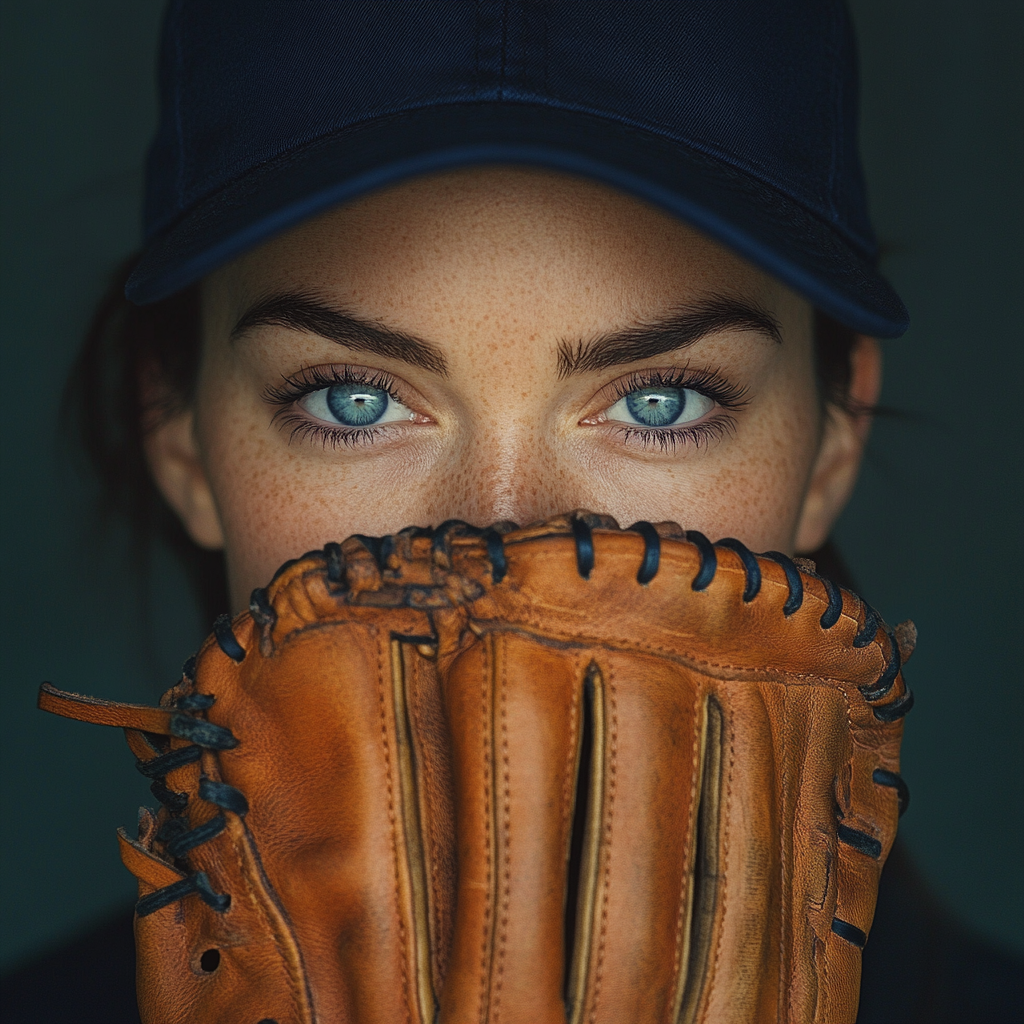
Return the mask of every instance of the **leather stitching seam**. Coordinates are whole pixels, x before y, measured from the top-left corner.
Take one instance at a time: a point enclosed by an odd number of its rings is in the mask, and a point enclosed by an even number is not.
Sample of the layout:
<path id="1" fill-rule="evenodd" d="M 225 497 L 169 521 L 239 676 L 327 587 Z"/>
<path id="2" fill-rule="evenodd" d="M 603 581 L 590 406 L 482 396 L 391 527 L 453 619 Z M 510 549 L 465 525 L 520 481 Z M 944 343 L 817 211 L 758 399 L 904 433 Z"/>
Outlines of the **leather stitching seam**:
<path id="1" fill-rule="evenodd" d="M 758 674 L 773 675 L 786 678 L 772 678 L 763 681 L 784 681 L 788 684 L 805 681 L 811 684 L 818 682 L 844 682 L 848 685 L 858 685 L 851 682 L 806 672 L 802 673 L 776 665 L 722 662 L 678 654 L 678 649 L 655 643 L 640 643 L 624 637 L 601 638 L 572 632 L 559 633 L 538 621 L 529 620 L 521 624 L 502 622 L 503 631 L 522 633 L 543 642 L 627 652 L 651 654 L 695 670 L 711 674 L 715 671 L 737 673 L 736 679 L 755 679 Z M 859 651 L 870 651 L 874 646 L 882 658 L 882 670 L 886 663 L 880 642 L 876 640 Z M 491 620 L 472 617 L 475 622 L 485 625 Z"/>
<path id="2" fill-rule="evenodd" d="M 729 767 L 727 779 L 725 801 L 721 806 L 719 820 L 723 822 L 721 834 L 721 852 L 720 885 L 721 911 L 716 914 L 718 931 L 713 965 L 704 986 L 704 993 L 712 993 L 721 958 L 724 928 L 724 923 L 728 918 L 728 883 L 732 873 L 728 869 L 729 835 L 729 811 L 731 807 L 731 787 L 735 757 L 735 734 L 730 720 L 729 725 Z M 710 999 L 703 995 L 704 1005 L 700 1019 L 702 1023 L 707 1021 L 711 1005 Z"/>
<path id="3" fill-rule="evenodd" d="M 510 905 L 511 865 L 510 769 L 507 720 L 507 695 L 508 691 L 506 638 L 502 637 L 500 716 L 501 728 L 503 805 L 502 810 L 502 824 L 503 840 L 501 852 L 502 856 L 502 898 L 499 942 L 496 960 L 497 966 L 496 991 L 494 1000 L 495 1020 L 499 1021 Z"/>
<path id="4" fill-rule="evenodd" d="M 788 809 L 786 805 L 786 795 L 788 791 L 788 760 L 789 746 L 788 723 L 789 718 L 788 687 L 784 686 L 782 692 L 782 780 L 778 795 L 779 835 L 779 858 L 780 888 L 782 899 L 779 933 L 778 998 L 777 1006 L 785 1005 L 788 1019 L 788 1013 L 791 1006 L 791 1000 L 783 981 L 785 971 L 787 944 L 787 929 L 792 901 L 792 893 L 787 893 L 787 831 Z"/>
<path id="5" fill-rule="evenodd" d="M 483 932 L 481 944 L 480 977 L 478 996 L 478 1018 L 482 1024 L 486 1021 L 486 1010 L 488 953 L 491 926 L 493 857 L 491 838 L 492 831 L 491 818 L 491 764 L 489 736 L 492 723 L 491 719 L 488 682 L 491 672 L 490 646 L 486 641 L 482 646 L 481 701 L 481 720 L 483 785 L 484 841 L 486 861 L 486 888 L 487 894 L 483 917 Z"/>
<path id="6" fill-rule="evenodd" d="M 400 960 L 406 1020 L 411 1024 L 412 1020 L 412 1010 L 409 1004 L 410 989 L 408 976 L 407 961 L 409 950 L 405 925 L 401 912 L 400 872 L 399 865 L 399 847 L 397 833 L 397 817 L 394 804 L 394 790 L 392 776 L 392 763 L 387 731 L 386 694 L 385 687 L 385 653 L 383 644 L 378 643 L 378 689 L 381 727 L 381 742 L 385 765 L 385 774 L 388 804 L 388 816 L 390 825 L 394 884 L 394 916 L 398 926 L 401 953 Z"/>
<path id="7" fill-rule="evenodd" d="M 441 914 L 436 896 L 441 890 L 438 875 L 439 852 L 437 848 L 436 837 L 430 823 L 424 820 L 421 827 L 424 846 L 429 852 L 431 887 L 430 909 L 432 926 L 432 939 L 435 946 L 441 935 Z M 418 662 L 413 661 L 409 670 L 416 680 L 415 689 L 417 700 L 406 700 L 414 727 L 419 737 L 426 734 L 423 724 L 421 704 L 419 697 L 422 687 L 419 681 L 420 668 Z M 423 742 L 418 750 L 424 783 L 423 790 L 430 793 L 435 788 L 433 767 L 429 744 Z M 438 951 L 435 947 L 432 951 L 433 972 L 435 984 L 440 982 L 439 959 Z"/>
<path id="8" fill-rule="evenodd" d="M 595 975 L 593 1000 L 589 1017 L 590 1024 L 595 1024 L 598 1012 L 606 947 L 610 880 L 614 805 L 616 792 L 617 750 L 617 711 L 616 690 L 613 671 L 609 666 L 605 673 L 605 680 L 607 684 L 610 710 L 610 738 L 608 764 L 607 800 L 608 809 L 603 828 L 604 834 L 604 876 L 602 890 L 601 928 Z"/>
<path id="9" fill-rule="evenodd" d="M 687 922 L 686 908 L 690 907 L 690 923 L 694 910 L 694 886 L 690 876 L 693 872 L 694 844 L 692 837 L 696 834 L 698 809 L 697 804 L 697 784 L 701 763 L 701 737 L 703 732 L 707 743 L 705 723 L 702 718 L 702 707 L 707 699 L 707 694 L 698 690 L 693 707 L 694 722 L 701 722 L 701 728 L 694 730 L 691 770 L 691 784 L 689 800 L 689 816 L 688 833 L 692 840 L 686 846 L 686 855 L 683 867 L 683 882 L 677 915 L 673 977 L 675 991 L 682 993 L 679 976 L 682 969 L 682 950 L 684 931 Z"/>

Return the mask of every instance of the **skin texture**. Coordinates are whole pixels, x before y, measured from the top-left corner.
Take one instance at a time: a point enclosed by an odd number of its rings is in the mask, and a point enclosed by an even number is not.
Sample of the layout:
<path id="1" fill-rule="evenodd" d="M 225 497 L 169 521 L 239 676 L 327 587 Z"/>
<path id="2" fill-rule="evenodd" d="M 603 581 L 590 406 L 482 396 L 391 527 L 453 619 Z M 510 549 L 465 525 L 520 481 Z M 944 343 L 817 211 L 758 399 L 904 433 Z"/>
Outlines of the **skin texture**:
<path id="1" fill-rule="evenodd" d="M 157 484 L 199 545 L 225 548 L 232 601 L 240 608 L 285 559 L 357 532 L 376 535 L 456 517 L 480 525 L 505 518 L 524 524 L 577 506 L 613 515 L 621 522 L 672 520 L 712 537 L 736 536 L 754 550 L 809 551 L 822 544 L 852 490 L 869 424 L 869 416 L 823 411 L 814 376 L 811 306 L 784 285 L 658 209 L 593 182 L 538 170 L 491 167 L 415 179 L 317 217 L 239 258 L 203 282 L 203 356 L 193 407 L 151 432 L 146 449 Z M 621 364 L 560 374 L 559 353 L 724 300 L 740 301 L 776 322 L 779 340 L 749 327 L 727 325 L 682 348 Z M 324 433 L 304 406 L 272 404 L 267 393 L 313 368 L 381 383 L 409 410 L 405 419 L 369 428 L 357 443 Z M 293 293 L 421 340 L 446 364 L 445 374 L 283 324 L 257 324 L 232 335 L 239 321 L 254 304 Z M 732 408 L 692 397 L 703 415 L 674 435 L 638 431 L 614 417 L 624 393 L 653 375 L 715 376 L 716 388 L 733 392 Z M 874 339 L 860 338 L 852 354 L 852 404 L 874 405 L 880 386 L 880 352 Z"/>

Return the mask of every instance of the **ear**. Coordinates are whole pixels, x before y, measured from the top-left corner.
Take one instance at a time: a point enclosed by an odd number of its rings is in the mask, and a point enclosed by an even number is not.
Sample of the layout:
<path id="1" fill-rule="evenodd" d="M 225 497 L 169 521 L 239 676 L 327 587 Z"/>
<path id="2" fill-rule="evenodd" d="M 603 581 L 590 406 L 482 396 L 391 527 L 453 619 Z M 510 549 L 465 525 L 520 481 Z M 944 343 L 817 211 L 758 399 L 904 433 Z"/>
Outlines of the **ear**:
<path id="1" fill-rule="evenodd" d="M 192 540 L 201 547 L 211 549 L 223 548 L 224 538 L 217 510 L 195 437 L 193 412 L 186 410 L 167 417 L 148 431 L 144 441 L 144 449 L 151 473 L 158 488 L 165 499 L 178 516 Z"/>
<path id="2" fill-rule="evenodd" d="M 848 409 L 830 408 L 826 412 L 821 442 L 806 494 L 796 533 L 795 548 L 796 552 L 812 552 L 824 544 L 836 520 L 848 501 L 857 478 L 872 419 L 871 411 L 877 403 L 882 383 L 882 358 L 881 349 L 876 339 L 862 335 L 857 337 L 850 355 L 850 381 Z"/>

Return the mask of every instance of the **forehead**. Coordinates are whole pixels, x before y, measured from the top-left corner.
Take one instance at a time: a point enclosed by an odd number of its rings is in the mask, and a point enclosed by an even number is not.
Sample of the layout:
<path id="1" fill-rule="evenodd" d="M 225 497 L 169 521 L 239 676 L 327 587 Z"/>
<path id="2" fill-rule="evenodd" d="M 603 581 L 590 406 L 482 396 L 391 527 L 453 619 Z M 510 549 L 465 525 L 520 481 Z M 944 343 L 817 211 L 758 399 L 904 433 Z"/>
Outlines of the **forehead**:
<path id="1" fill-rule="evenodd" d="M 643 318 L 709 295 L 736 296 L 775 310 L 796 298 L 781 283 L 668 213 L 609 187 L 587 179 L 544 170 L 503 166 L 471 168 L 413 179 L 329 211 L 246 254 L 211 276 L 204 290 L 226 316 L 236 316 L 250 304 L 272 294 L 294 290 L 329 297 L 350 307 L 425 327 L 427 321 L 449 318 L 469 303 L 478 317 L 504 314 L 543 319 L 548 329 L 580 328 L 581 311 L 599 327 L 624 317 Z"/>

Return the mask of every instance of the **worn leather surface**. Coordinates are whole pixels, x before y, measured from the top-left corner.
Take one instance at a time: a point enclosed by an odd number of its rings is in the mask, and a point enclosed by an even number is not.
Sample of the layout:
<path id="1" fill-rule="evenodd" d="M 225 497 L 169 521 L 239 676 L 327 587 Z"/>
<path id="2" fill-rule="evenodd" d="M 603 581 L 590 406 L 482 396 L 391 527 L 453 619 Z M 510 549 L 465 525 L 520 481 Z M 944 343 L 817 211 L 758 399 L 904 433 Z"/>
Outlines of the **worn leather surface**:
<path id="1" fill-rule="evenodd" d="M 636 581 L 649 542 L 603 518 L 583 515 L 594 553 L 589 573 L 569 516 L 505 534 L 498 564 L 493 537 L 406 530 L 382 545 L 357 537 L 289 564 L 230 629 L 245 655 L 238 662 L 211 636 L 190 671 L 154 710 L 43 690 L 46 710 L 124 728 L 141 761 L 192 745 L 174 716 L 189 715 L 228 730 L 238 743 L 166 774 L 167 789 L 189 795 L 179 831 L 225 816 L 224 830 L 175 860 L 159 836 L 169 813 L 142 814 L 138 839 L 121 831 L 122 858 L 138 879 L 141 898 L 201 871 L 231 906 L 218 911 L 194 893 L 136 919 L 139 1004 L 146 1024 L 388 1022 L 708 1022 L 852 1022 L 856 1016 L 861 950 L 834 930 L 834 920 L 869 934 L 880 872 L 897 828 L 897 792 L 872 778 L 876 769 L 897 773 L 902 720 L 882 721 L 908 694 L 900 672 L 881 696 L 874 685 L 899 654 L 884 625 L 854 646 L 869 611 L 847 591 L 835 625 L 821 627 L 830 594 L 814 573 L 801 569 L 802 603 L 790 616 L 782 612 L 791 590 L 782 564 L 760 557 L 761 591 L 744 602 L 747 574 L 739 554 L 718 546 L 716 572 L 704 590 L 694 591 L 702 554 L 673 524 L 661 524 L 658 572 L 644 585 Z M 199 796 L 201 778 L 227 783 L 245 795 L 248 813 L 223 810 Z M 179 700 L 197 692 L 216 698 L 207 710 L 175 710 Z M 840 826 L 878 844 L 878 856 L 839 838 Z"/>

